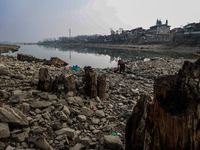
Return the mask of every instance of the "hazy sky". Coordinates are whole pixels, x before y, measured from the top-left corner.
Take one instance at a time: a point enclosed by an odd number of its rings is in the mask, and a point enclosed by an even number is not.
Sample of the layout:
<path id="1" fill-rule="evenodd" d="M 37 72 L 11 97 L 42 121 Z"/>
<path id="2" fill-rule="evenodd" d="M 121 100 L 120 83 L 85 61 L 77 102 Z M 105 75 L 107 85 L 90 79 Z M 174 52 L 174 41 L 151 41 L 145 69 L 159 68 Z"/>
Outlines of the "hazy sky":
<path id="1" fill-rule="evenodd" d="M 60 36 L 69 36 L 69 27 L 71 30 L 72 36 L 90 34 L 99 34 L 106 35 L 110 34 L 110 28 L 116 30 L 119 28 L 128 29 L 132 29 L 140 26 L 146 29 L 153 25 L 155 25 L 156 19 L 161 19 L 164 23 L 167 18 L 172 28 L 187 24 L 189 22 L 200 22 L 200 0 L 134 0 L 0 0 L 0 41 L 23 42 L 36 42 L 48 38 L 56 38 Z"/>

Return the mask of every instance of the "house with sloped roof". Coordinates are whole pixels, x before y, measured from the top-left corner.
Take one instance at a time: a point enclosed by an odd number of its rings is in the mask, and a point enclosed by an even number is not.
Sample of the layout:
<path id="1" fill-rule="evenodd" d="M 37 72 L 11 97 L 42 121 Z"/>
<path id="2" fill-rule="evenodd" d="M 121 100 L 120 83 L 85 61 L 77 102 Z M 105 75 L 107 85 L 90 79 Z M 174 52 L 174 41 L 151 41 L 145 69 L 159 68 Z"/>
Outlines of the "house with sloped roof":
<path id="1" fill-rule="evenodd" d="M 168 21 L 167 19 L 165 24 L 162 24 L 162 21 L 157 19 L 156 24 L 156 25 L 150 27 L 150 29 L 148 31 L 149 34 L 160 35 L 169 35 L 170 33 L 170 26 L 168 25 Z"/>

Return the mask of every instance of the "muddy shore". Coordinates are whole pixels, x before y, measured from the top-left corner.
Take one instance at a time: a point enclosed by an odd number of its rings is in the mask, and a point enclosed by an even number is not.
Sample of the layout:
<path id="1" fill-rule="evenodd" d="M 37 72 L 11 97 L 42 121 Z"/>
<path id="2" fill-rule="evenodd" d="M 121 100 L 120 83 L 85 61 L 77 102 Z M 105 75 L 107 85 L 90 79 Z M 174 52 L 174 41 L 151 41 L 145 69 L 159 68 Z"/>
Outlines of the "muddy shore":
<path id="1" fill-rule="evenodd" d="M 10 51 L 14 52 L 17 51 L 19 51 L 17 50 L 21 47 L 17 45 L 5 44 L 0 44 L 0 55 L 2 53 L 6 53 Z"/>
<path id="2" fill-rule="evenodd" d="M 196 47 L 187 46 L 181 45 L 183 46 L 175 46 L 168 44 L 147 44 L 143 45 L 129 44 L 101 44 L 83 43 L 44 43 L 42 44 L 38 44 L 41 45 L 58 46 L 72 46 L 77 47 L 94 48 L 111 49 L 129 50 L 137 50 L 150 51 L 154 52 L 169 51 L 187 52 L 196 52 L 200 51 L 200 47 L 196 46 Z"/>

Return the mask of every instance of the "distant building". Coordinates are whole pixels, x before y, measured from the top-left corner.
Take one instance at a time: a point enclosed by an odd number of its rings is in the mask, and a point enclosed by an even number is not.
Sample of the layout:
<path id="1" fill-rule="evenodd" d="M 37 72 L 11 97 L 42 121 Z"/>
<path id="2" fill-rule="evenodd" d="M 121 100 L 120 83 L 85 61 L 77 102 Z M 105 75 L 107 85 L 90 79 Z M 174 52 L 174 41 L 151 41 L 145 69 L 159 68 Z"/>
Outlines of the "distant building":
<path id="1" fill-rule="evenodd" d="M 166 35 L 170 34 L 170 26 L 168 25 L 168 21 L 167 19 L 165 25 L 164 23 L 163 25 L 161 20 L 157 20 L 156 23 L 156 25 L 150 27 L 150 29 L 148 31 L 149 34 L 160 35 Z"/>
<path id="2" fill-rule="evenodd" d="M 188 23 L 185 27 L 184 25 L 184 34 L 200 34 L 200 23 L 191 23 L 189 25 Z"/>
<path id="3" fill-rule="evenodd" d="M 136 28 L 132 30 L 131 31 L 132 35 L 136 36 L 145 34 L 145 32 L 146 30 L 141 27 L 137 27 L 139 28 Z"/>
<path id="4" fill-rule="evenodd" d="M 184 29 L 182 28 L 175 28 L 171 30 L 170 33 L 171 34 L 183 34 L 184 33 Z"/>

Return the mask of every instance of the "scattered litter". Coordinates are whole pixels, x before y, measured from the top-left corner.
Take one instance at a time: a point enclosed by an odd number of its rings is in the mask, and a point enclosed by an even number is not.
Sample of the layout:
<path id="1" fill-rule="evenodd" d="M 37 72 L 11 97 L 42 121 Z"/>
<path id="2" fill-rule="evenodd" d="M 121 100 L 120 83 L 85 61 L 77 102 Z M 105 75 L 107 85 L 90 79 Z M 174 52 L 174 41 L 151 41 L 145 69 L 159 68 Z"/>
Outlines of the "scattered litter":
<path id="1" fill-rule="evenodd" d="M 118 136 L 114 133 L 109 134 L 112 136 Z"/>
<path id="2" fill-rule="evenodd" d="M 93 107 L 94 110 L 98 110 L 98 108 L 97 107 Z"/>
<path id="3" fill-rule="evenodd" d="M 121 113 L 122 116 L 126 115 L 124 114 L 126 113 Z"/>
<path id="4" fill-rule="evenodd" d="M 78 71 L 79 69 L 77 65 L 75 66 L 73 66 L 73 70 L 74 70 Z"/>
<path id="5" fill-rule="evenodd" d="M 117 133 L 118 136 L 122 136 L 122 134 L 121 133 Z"/>

